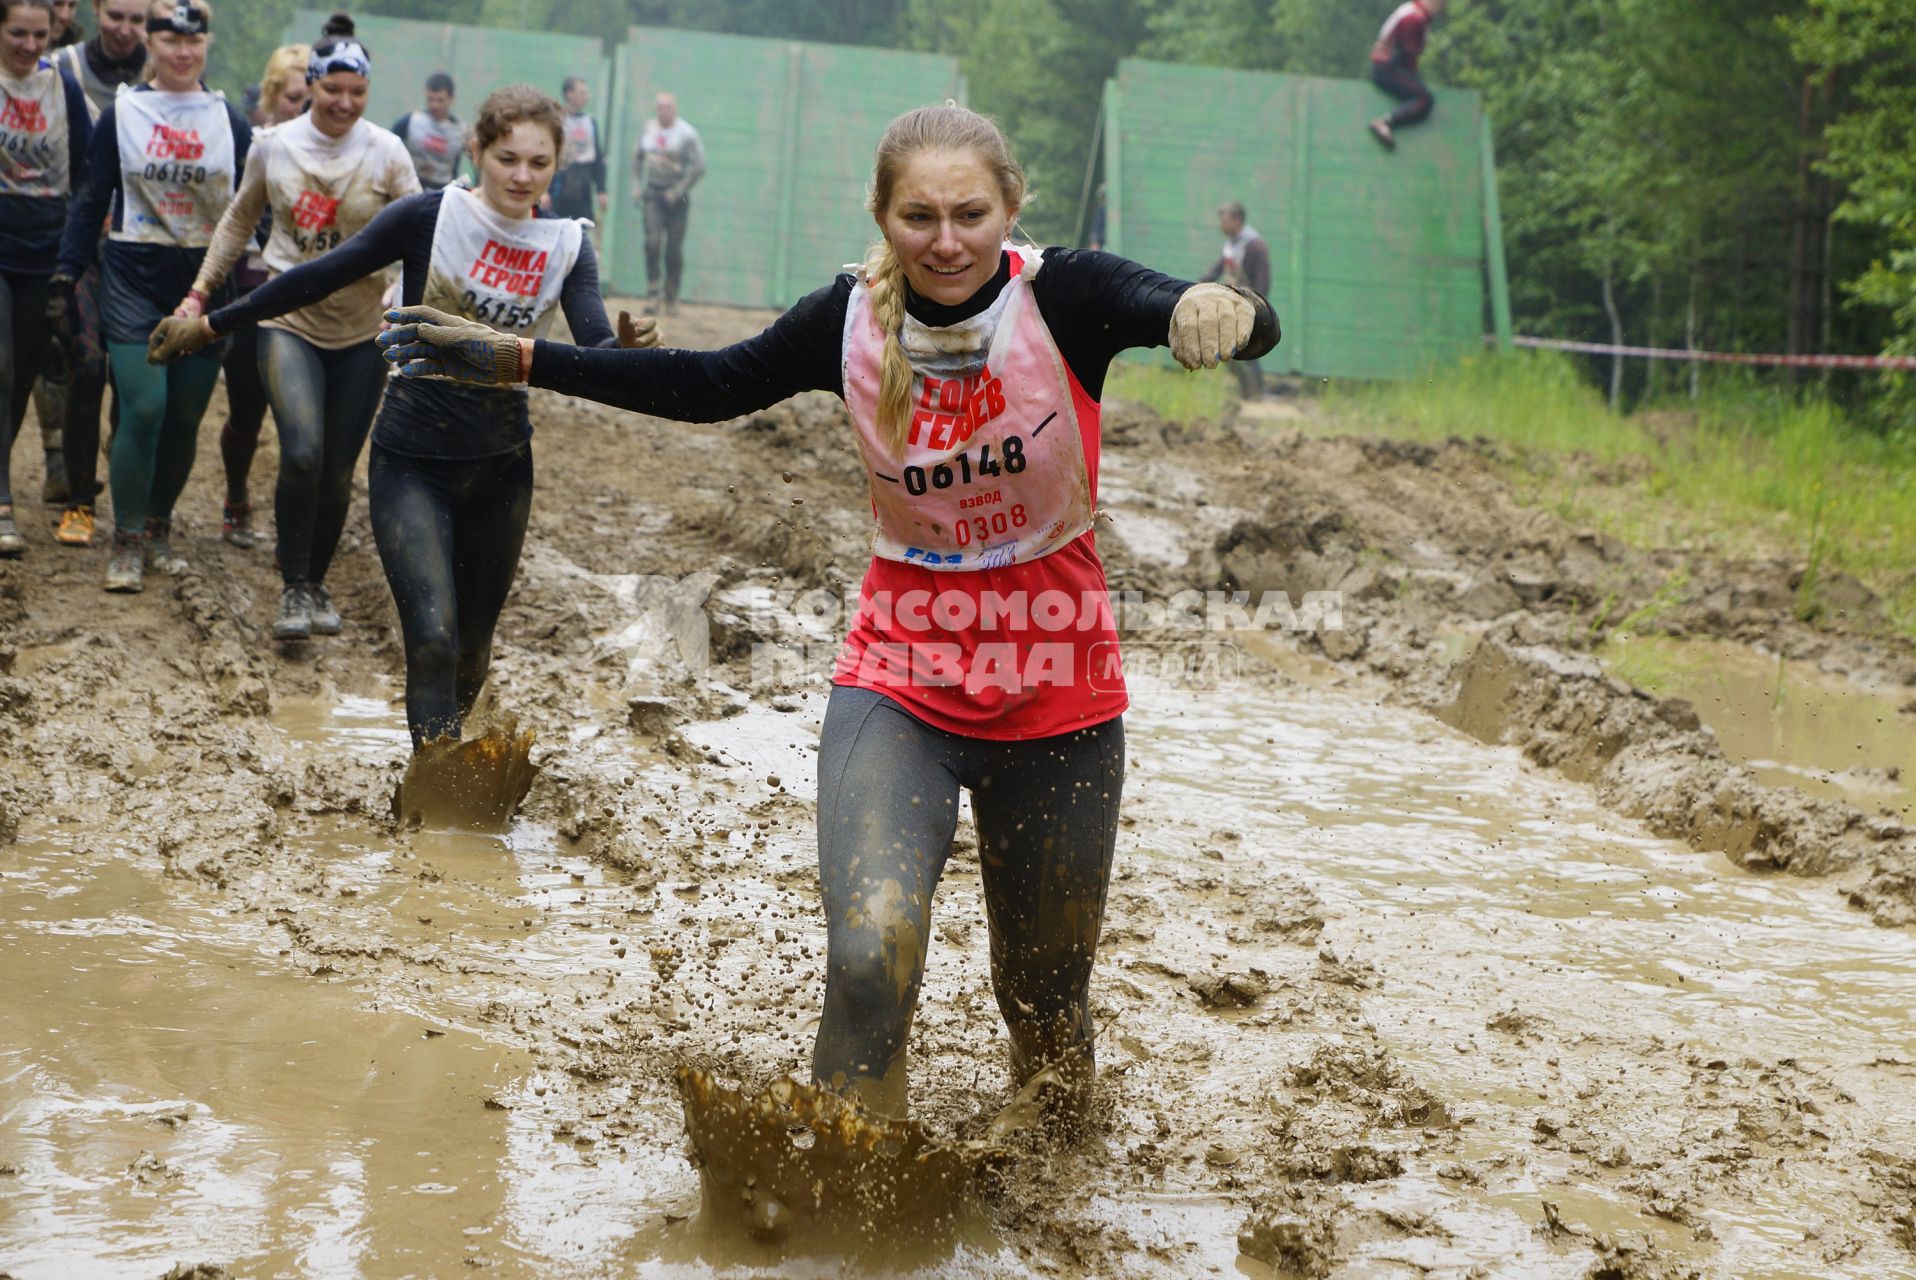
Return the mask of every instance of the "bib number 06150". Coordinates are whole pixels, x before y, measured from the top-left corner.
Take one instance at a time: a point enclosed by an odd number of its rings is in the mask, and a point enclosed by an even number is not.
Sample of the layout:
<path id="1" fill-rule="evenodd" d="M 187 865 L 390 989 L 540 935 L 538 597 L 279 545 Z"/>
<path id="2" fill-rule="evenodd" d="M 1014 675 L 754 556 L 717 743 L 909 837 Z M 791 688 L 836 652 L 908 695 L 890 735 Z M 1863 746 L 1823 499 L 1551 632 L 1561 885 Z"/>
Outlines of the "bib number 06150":
<path id="1" fill-rule="evenodd" d="M 1011 434 L 1003 441 L 1001 458 L 993 456 L 991 444 L 987 443 L 980 448 L 975 471 L 969 450 L 959 452 L 954 459 L 956 467 L 949 463 L 939 463 L 928 469 L 918 466 L 907 466 L 902 473 L 906 490 L 914 496 L 922 496 L 930 489 L 947 489 L 956 484 L 970 485 L 982 479 L 995 478 L 1002 474 L 1018 475 L 1027 467 L 1021 436 Z"/>

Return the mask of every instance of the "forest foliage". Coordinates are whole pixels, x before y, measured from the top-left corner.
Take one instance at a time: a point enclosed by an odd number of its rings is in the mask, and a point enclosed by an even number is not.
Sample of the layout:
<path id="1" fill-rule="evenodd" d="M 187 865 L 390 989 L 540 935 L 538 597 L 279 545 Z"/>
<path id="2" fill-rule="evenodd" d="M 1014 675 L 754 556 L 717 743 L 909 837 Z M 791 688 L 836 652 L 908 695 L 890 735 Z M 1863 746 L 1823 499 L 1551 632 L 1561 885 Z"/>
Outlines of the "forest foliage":
<path id="1" fill-rule="evenodd" d="M 1908 0 L 1453 0 L 1423 61 L 1431 81 L 1480 90 L 1494 125 L 1514 310 L 1521 330 L 1541 335 L 1741 351 L 1916 353 L 1916 4 Z M 998 116 L 1013 136 L 1040 195 L 1025 224 L 1041 240 L 1074 235 L 1104 80 L 1125 56 L 1334 76 L 1364 76 L 1370 38 L 1397 0 L 367 0 L 366 13 L 622 37 L 631 24 L 930 50 L 960 58 L 972 105 Z M 249 0 L 225 9 L 214 74 L 232 89 L 251 80 L 294 9 L 293 0 Z M 1868 393 L 1881 421 L 1916 427 L 1916 389 L 1889 378 L 1842 384 Z M 1630 399 L 1674 390 L 1687 375 L 1680 366 L 1642 363 L 1620 390 Z"/>

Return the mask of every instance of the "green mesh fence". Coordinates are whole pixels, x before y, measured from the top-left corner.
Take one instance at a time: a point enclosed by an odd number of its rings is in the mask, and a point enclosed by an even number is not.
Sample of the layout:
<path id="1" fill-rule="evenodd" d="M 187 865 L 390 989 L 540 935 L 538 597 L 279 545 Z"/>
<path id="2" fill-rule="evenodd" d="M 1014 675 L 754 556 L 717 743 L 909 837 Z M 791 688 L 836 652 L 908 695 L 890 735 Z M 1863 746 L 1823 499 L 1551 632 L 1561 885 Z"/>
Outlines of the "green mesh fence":
<path id="1" fill-rule="evenodd" d="M 449 73 L 458 85 L 454 113 L 470 123 L 483 99 L 493 88 L 524 81 L 558 98 L 566 76 L 584 76 L 593 87 L 593 109 L 606 129 L 611 67 L 602 41 L 587 37 L 355 15 L 358 35 L 373 57 L 374 69 L 366 117 L 388 127 L 402 115 L 424 106 L 424 81 L 436 71 Z M 284 35 L 287 43 L 312 43 L 332 10 L 297 10 Z"/>
<path id="2" fill-rule="evenodd" d="M 1106 87 L 1103 137 L 1111 248 L 1167 272 L 1194 277 L 1219 258 L 1218 204 L 1240 199 L 1270 246 L 1273 271 L 1271 298 L 1282 320 L 1284 343 L 1264 362 L 1267 370 L 1340 377 L 1403 377 L 1481 347 L 1486 326 L 1486 270 L 1501 283 L 1501 246 L 1494 225 L 1486 237 L 1487 136 L 1480 99 L 1473 91 L 1439 89 L 1430 121 L 1402 130 L 1397 151 L 1388 152 L 1366 133 L 1366 122 L 1393 104 L 1371 83 L 1125 60 Z"/>
<path id="3" fill-rule="evenodd" d="M 631 156 L 660 91 L 675 93 L 682 116 L 700 131 L 709 172 L 692 193 L 683 293 L 688 299 L 737 305 L 782 307 L 828 282 L 841 265 L 860 258 L 876 231 L 863 205 L 873 149 L 887 122 L 906 109 L 964 95 L 955 59 L 868 48 L 634 28 L 614 58 L 621 99 L 614 139 L 615 190 L 609 270 L 620 289 L 636 292 L 645 286 L 642 221 L 633 193 Z"/>

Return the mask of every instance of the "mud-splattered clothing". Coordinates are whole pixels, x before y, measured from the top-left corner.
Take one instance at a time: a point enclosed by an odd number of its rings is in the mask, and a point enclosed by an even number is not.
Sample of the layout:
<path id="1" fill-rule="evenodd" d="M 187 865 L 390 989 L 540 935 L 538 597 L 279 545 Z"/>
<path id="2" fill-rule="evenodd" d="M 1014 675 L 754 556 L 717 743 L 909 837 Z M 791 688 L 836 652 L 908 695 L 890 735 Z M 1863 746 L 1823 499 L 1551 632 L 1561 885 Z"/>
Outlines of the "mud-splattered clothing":
<path id="1" fill-rule="evenodd" d="M 422 190 L 409 155 L 394 134 L 362 120 L 337 140 L 322 134 L 307 115 L 260 132 L 248 157 L 240 185 L 210 244 L 195 286 L 209 295 L 223 284 L 250 247 L 263 215 L 269 215 L 271 228 L 262 257 L 269 272 L 277 274 L 328 253 L 362 230 L 388 205 Z M 378 333 L 387 275 L 376 270 L 302 309 L 263 321 L 264 326 L 292 331 L 319 348 L 336 349 L 371 340 Z"/>
<path id="2" fill-rule="evenodd" d="M 861 608 L 834 682 L 880 689 L 938 728 L 971 736 L 1006 739 L 1047 737 L 1120 715 L 1125 702 L 1098 559 L 1089 529 L 1037 558 L 1000 565 L 993 549 L 1030 526 L 1018 524 L 1010 484 L 1027 448 L 1054 429 L 1079 447 L 1059 456 L 1085 472 L 1085 501 L 1095 508 L 1099 401 L 1109 361 L 1126 348 L 1165 345 L 1172 311 L 1189 284 L 1104 252 L 1050 249 L 1027 285 L 1058 368 L 1048 379 L 1032 375 L 1060 417 L 1021 425 L 984 456 L 973 436 L 996 412 L 989 350 L 975 348 L 982 333 L 964 339 L 975 356 L 960 374 L 923 373 L 913 392 L 917 449 L 941 455 L 905 458 L 913 470 L 868 465 L 874 498 L 904 489 L 980 500 L 956 511 L 968 522 L 968 545 L 933 548 L 904 546 L 898 559 L 876 556 L 861 592 Z M 806 389 L 832 391 L 849 402 L 846 334 L 856 281 L 849 274 L 802 300 L 762 334 L 716 352 L 668 350 L 586 351 L 540 342 L 531 367 L 532 384 L 663 417 L 712 422 L 751 413 Z M 945 332 L 989 313 L 1013 288 L 1013 254 L 1006 252 L 996 278 L 960 307 L 942 307 L 911 296 L 907 311 L 928 348 Z M 1256 332 L 1239 359 L 1255 359 L 1275 345 L 1276 317 L 1260 299 Z M 1069 612 L 1050 633 L 1031 613 L 1055 605 Z M 985 605 L 1029 619 L 1027 627 L 986 620 Z M 1018 342 L 1038 342 L 1035 329 L 1018 328 Z M 1026 352 L 1034 372 L 1045 366 L 1035 350 Z M 943 621 L 931 616 L 940 604 L 951 607 Z"/>
<path id="3" fill-rule="evenodd" d="M 446 199 L 479 201 L 479 195 L 459 189 L 427 192 L 395 202 L 337 250 L 281 274 L 244 298 L 211 314 L 213 326 L 219 333 L 308 306 L 335 290 L 398 261 L 402 270 L 402 297 L 405 305 L 429 305 L 460 312 L 465 291 L 457 281 L 445 280 L 429 294 L 441 210 Z M 513 452 L 532 436 L 524 390 L 473 387 L 449 381 L 394 380 L 374 431 L 375 444 L 417 457 L 468 458 Z M 583 237 L 557 285 L 557 303 L 577 341 L 588 346 L 617 345 L 599 290 L 596 255 Z M 514 274 L 477 263 L 460 274 L 472 279 L 474 271 Z M 509 319 L 488 306 L 487 324 Z M 549 286 L 550 261 L 541 270 L 540 289 Z"/>
<path id="4" fill-rule="evenodd" d="M 458 117 L 449 115 L 445 120 L 437 120 L 427 110 L 417 110 L 397 119 L 391 131 L 405 146 L 414 163 L 417 175 L 425 190 L 434 191 L 447 187 L 456 177 L 459 162 L 466 149 L 467 127 Z"/>
<path id="5" fill-rule="evenodd" d="M 72 78 L 43 61 L 35 72 L 23 79 L 0 73 L 0 273 L 51 275 L 66 221 L 71 193 L 83 180 L 92 130 L 91 118 L 82 91 Z"/>
<path id="6" fill-rule="evenodd" d="M 148 518 L 167 520 L 195 462 L 198 427 L 217 380 L 221 350 L 217 345 L 165 367 L 146 364 L 144 347 L 153 329 L 188 294 L 250 148 L 251 124 L 230 104 L 211 92 L 170 93 L 143 86 L 120 95 L 101 115 L 89 149 L 87 178 L 67 224 L 59 255 L 59 273 L 76 279 L 101 252 L 97 229 L 111 209 L 102 276 L 103 329 L 122 412 L 112 448 L 110 475 L 116 531 L 124 534 L 143 533 Z"/>
<path id="7" fill-rule="evenodd" d="M 997 1001 L 1011 1033 L 1014 1076 L 1022 1081 L 1036 1067 L 1076 1053 L 1088 1075 L 1091 1035 L 1088 993 L 1115 843 L 1124 770 L 1122 718 L 1037 741 L 991 741 L 936 730 L 878 692 L 839 686 L 831 694 L 819 743 L 817 819 L 822 897 L 828 928 L 826 997 L 814 1052 L 814 1078 L 838 1088 L 858 1079 L 891 1081 L 896 1105 L 906 1042 L 931 934 L 931 905 L 956 830 L 960 788 L 972 793 Z"/>
<path id="8" fill-rule="evenodd" d="M 107 343 L 144 343 L 152 330 L 191 289 L 214 230 L 233 194 L 234 180 L 250 150 L 252 127 L 234 106 L 212 93 L 169 94 L 144 85 L 121 96 L 102 113 L 89 146 L 86 181 L 78 193 L 59 251 L 59 272 L 76 279 L 99 253 L 98 228 L 111 210 L 111 225 L 104 251 L 104 320 Z"/>
<path id="9" fill-rule="evenodd" d="M 82 89 L 89 108 L 90 118 L 96 125 L 100 116 L 113 102 L 121 86 L 135 84 L 146 64 L 145 44 L 137 44 L 125 59 L 108 58 L 99 37 L 95 36 L 81 44 L 61 48 L 50 57 L 54 65 L 75 79 Z"/>

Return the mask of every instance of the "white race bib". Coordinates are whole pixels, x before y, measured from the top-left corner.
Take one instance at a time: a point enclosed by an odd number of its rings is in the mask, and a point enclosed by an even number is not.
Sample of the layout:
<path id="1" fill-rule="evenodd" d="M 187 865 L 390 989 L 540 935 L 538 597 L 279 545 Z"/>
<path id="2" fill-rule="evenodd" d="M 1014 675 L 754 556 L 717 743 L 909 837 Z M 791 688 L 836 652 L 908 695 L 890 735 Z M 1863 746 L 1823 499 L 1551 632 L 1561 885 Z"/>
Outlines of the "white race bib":
<path id="1" fill-rule="evenodd" d="M 122 226 L 110 234 L 114 240 L 198 248 L 206 247 L 234 191 L 236 144 L 225 99 L 210 92 L 173 93 L 123 90 L 115 100 L 123 198 Z"/>
<path id="2" fill-rule="evenodd" d="M 979 570 L 1029 562 L 1062 548 L 1093 527 L 1091 487 L 1079 417 L 1064 362 L 1031 294 L 1028 276 L 1040 266 L 1038 251 L 1013 247 L 1013 276 L 990 307 L 966 321 L 933 329 L 907 316 L 900 339 L 913 372 L 909 426 L 903 451 L 895 449 L 876 423 L 885 334 L 878 328 L 864 283 L 855 285 L 848 307 L 843 350 L 843 387 L 868 471 L 875 517 L 874 555 L 937 570 Z"/>
<path id="3" fill-rule="evenodd" d="M 343 139 L 333 140 L 321 134 L 307 115 L 255 135 L 255 146 L 265 148 L 266 181 L 274 228 L 264 259 L 274 271 L 284 271 L 332 250 L 365 226 L 389 201 L 390 195 L 380 188 L 385 169 L 375 144 L 375 127 L 359 120 Z"/>
<path id="4" fill-rule="evenodd" d="M 58 71 L 44 66 L 22 80 L 0 74 L 0 195 L 58 198 L 68 195 L 70 184 L 69 134 L 64 83 Z"/>
<path id="5" fill-rule="evenodd" d="M 429 274 L 422 303 L 524 337 L 541 337 L 549 327 L 565 281 L 580 254 L 585 225 L 581 220 L 560 218 L 508 219 L 491 210 L 480 195 L 461 187 L 445 188 L 434 234 Z"/>

